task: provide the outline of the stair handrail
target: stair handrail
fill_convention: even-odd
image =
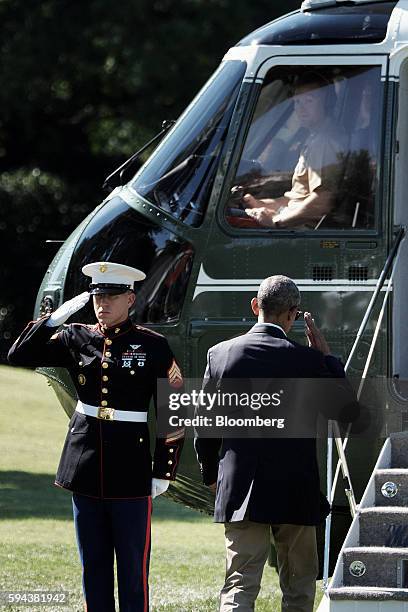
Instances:
[[[359,402],[366,377],[369,368],[381,325],[389,295],[392,287],[393,276],[398,264],[400,253],[400,249],[396,254],[394,264],[391,273],[381,309],[378,318],[365,365],[357,394],[357,399]],[[336,471],[332,486],[332,493],[330,503],[332,503],[337,482],[341,462],[339,458],[336,468]],[[349,424],[347,430],[346,435],[343,441],[342,447],[344,452],[347,445],[351,428],[351,424]],[[400,243],[401,245],[404,238],[405,240],[405,232]]]
[[[347,371],[357,346],[363,334],[374,307],[377,298],[381,291],[386,279],[389,270],[403,238],[406,230],[405,226],[401,226],[399,230],[393,246],[389,254],[384,267],[379,278],[374,292],[366,311],[355,340],[345,365],[345,371]]]
[[[397,234],[396,238],[377,283],[375,290],[368,306],[345,366],[346,373],[359,341],[363,334],[376,302],[384,284],[389,270],[393,263],[392,269],[386,292],[369,351],[357,394],[357,400],[359,400],[378,336],[389,294],[391,289],[393,276],[399,259],[400,247],[406,234],[406,226],[401,226]],[[328,422],[327,470],[327,493],[329,504],[333,503],[340,467],[342,470],[344,479],[346,483],[346,495],[348,499],[353,519],[357,509],[345,452],[349,437],[351,423],[348,427],[344,441],[341,437],[337,422]],[[323,587],[326,591],[328,584],[329,562],[331,525],[331,513],[326,517],[324,562],[323,573]],[[333,429],[335,434],[336,446],[339,455],[334,478],[332,480],[332,463],[333,445],[332,441]]]

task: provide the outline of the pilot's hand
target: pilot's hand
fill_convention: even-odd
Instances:
[[[243,201],[245,205],[251,208],[255,208],[264,207],[264,202],[261,200],[257,199],[253,196],[251,194],[247,193],[242,198]]]
[[[166,492],[169,486],[169,480],[164,479],[152,478],[151,495],[152,499]]]
[[[215,494],[216,493],[216,489],[217,483],[215,482],[213,483],[209,485],[208,484],[208,488],[209,488],[211,492]]]
[[[84,292],[62,304],[56,311],[52,313],[46,324],[47,326],[56,327],[66,322],[68,318],[85,306],[89,300],[90,295],[88,292]]]
[[[320,330],[316,325],[314,320],[309,312],[304,312],[305,327],[305,331],[308,342],[309,347],[312,347],[320,351],[325,355],[330,355],[330,349],[328,344],[323,334]]]
[[[261,207],[259,208],[246,208],[245,213],[250,217],[254,219],[259,223],[264,226],[274,227],[274,223],[272,219],[272,214],[270,210],[265,207]]]

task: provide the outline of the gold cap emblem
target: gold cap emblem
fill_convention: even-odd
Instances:
[[[100,265],[99,270],[102,273],[106,272],[107,268],[107,265],[104,263]]]

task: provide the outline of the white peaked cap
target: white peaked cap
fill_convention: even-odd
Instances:
[[[91,277],[91,293],[107,293],[114,292],[121,293],[129,289],[133,289],[134,282],[144,280],[146,277],[145,273],[138,269],[121,264],[110,262],[95,262],[83,266],[82,271],[85,275]]]

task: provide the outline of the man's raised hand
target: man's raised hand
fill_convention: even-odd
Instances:
[[[320,330],[316,325],[314,320],[309,312],[304,312],[305,327],[305,331],[309,346],[314,348],[320,351],[325,355],[330,355],[330,349],[328,344],[323,334]]]

